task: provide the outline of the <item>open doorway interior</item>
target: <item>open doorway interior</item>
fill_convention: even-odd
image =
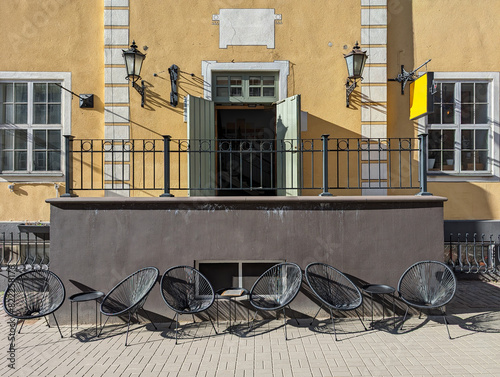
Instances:
[[[264,195],[269,196],[276,195],[276,111],[274,106],[239,107],[233,106],[221,106],[216,108],[217,140],[218,151],[217,156],[217,178],[218,194],[226,196],[251,195]]]

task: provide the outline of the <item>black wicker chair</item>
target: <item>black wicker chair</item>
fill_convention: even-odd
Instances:
[[[127,345],[130,322],[132,315],[136,314],[141,308],[156,329],[157,329],[150,317],[143,307],[148,296],[158,279],[159,273],[158,269],[154,267],[148,267],[137,271],[130,275],[115,286],[103,299],[100,309],[101,313],[108,317],[101,329],[99,336],[100,336],[110,316],[124,316],[128,315],[128,324],[125,345]]]
[[[422,261],[414,264],[407,269],[402,275],[399,281],[397,290],[401,299],[407,304],[407,308],[400,329],[402,328],[407,316],[408,310],[410,306],[417,308],[420,310],[429,309],[437,309],[442,308],[452,300],[455,294],[457,282],[454,274],[452,270],[442,262],[434,261]],[[442,309],[443,316],[449,336],[451,340],[445,309]]]
[[[3,299],[3,306],[6,313],[10,316],[17,319],[16,328],[20,319],[22,322],[19,332],[20,333],[25,320],[42,317],[52,314],[59,331],[62,339],[63,336],[54,313],[63,304],[65,297],[65,288],[61,280],[52,272],[45,270],[33,270],[21,274],[12,281],[5,292]]]
[[[175,320],[176,324],[175,335],[175,342],[178,343],[178,319],[180,314],[191,314],[194,321],[194,315],[202,312],[210,308],[214,302],[215,298],[214,290],[208,279],[195,268],[188,266],[176,266],[166,270],[161,279],[161,294],[167,306],[176,313]],[[216,334],[217,332],[210,316],[208,317]]]
[[[302,281],[302,272],[299,266],[294,263],[282,263],[274,266],[263,273],[254,284],[249,295],[249,302],[256,310],[252,322],[252,326],[249,331],[253,330],[253,324],[255,320],[256,316],[259,311],[276,311],[283,309],[285,338],[287,341],[286,318],[285,310],[297,295],[300,289]],[[299,323],[295,317],[297,324]]]
[[[363,301],[361,293],[357,286],[346,276],[343,273],[331,266],[323,263],[312,263],[306,266],[305,273],[306,280],[311,289],[321,302],[321,306],[311,322],[311,325],[323,306],[329,307],[335,338],[337,340],[335,325],[333,314],[333,310],[346,311],[355,310],[357,315],[363,326],[367,330],[356,309],[361,306]]]

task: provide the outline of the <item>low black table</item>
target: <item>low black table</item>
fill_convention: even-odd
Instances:
[[[393,316],[394,324],[395,326],[395,305],[394,296],[395,288],[391,286],[387,285],[379,284],[368,284],[361,287],[363,291],[370,294],[371,300],[371,325],[372,329],[374,323],[373,316],[374,309],[373,308],[373,295],[381,295],[388,294],[392,295],[393,312]],[[385,308],[382,304],[383,312],[383,319],[385,319]]]
[[[97,300],[105,295],[104,293],[99,291],[91,291],[87,292],[83,292],[72,295],[69,299],[71,303],[71,335],[72,337],[72,332],[73,310],[73,303],[77,302],[76,319],[77,330],[78,328],[78,306],[80,302],[90,301],[94,300],[96,305],[96,337],[98,333],[97,322],[97,314],[98,310],[97,306],[98,304]],[[101,315],[100,317],[100,325],[101,323]]]
[[[226,288],[218,290],[216,293],[217,307],[217,326],[219,326],[219,307],[218,302],[220,299],[224,299],[229,300],[229,331],[231,332],[232,311],[231,309],[233,305],[235,306],[234,310],[235,322],[236,320],[236,304],[235,300],[240,297],[247,296],[249,295],[249,291],[244,288]],[[247,312],[247,318],[248,316],[248,310]]]

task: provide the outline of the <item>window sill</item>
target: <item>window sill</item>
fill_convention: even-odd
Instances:
[[[465,173],[456,173],[436,172],[428,173],[427,176],[428,182],[472,182],[472,181],[476,182],[480,181],[487,182],[499,182],[500,178],[489,172]]]
[[[14,182],[12,183],[21,182],[31,182],[40,181],[43,183],[51,183],[55,181],[61,181],[64,176],[63,172],[30,172],[32,173],[22,172],[17,173],[11,172],[7,172],[5,173],[0,173],[0,182]]]

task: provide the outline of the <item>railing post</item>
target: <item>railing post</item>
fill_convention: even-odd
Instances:
[[[159,196],[162,197],[173,197],[175,196],[170,193],[170,146],[171,136],[169,135],[163,135],[164,147],[164,193]]]
[[[419,171],[420,191],[416,196],[431,196],[432,194],[427,191],[427,174],[428,162],[427,157],[428,159],[427,152],[427,140],[428,134],[419,134]]]
[[[73,179],[73,142],[74,136],[70,135],[64,135],[65,141],[65,193],[60,196],[63,197],[76,197],[77,195],[73,193],[72,187]]]
[[[333,196],[332,194],[328,192],[328,139],[329,135],[328,134],[324,134],[320,137],[322,137],[322,144],[323,166],[323,192],[318,196]]]

